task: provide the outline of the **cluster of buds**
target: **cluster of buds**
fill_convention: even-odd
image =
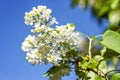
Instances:
[[[80,34],[79,32],[75,31],[75,29],[74,24],[69,23],[65,25],[58,26],[58,21],[57,23],[56,18],[51,16],[52,11],[45,6],[39,6],[36,8],[34,7],[32,11],[28,12],[25,13],[25,17],[24,17],[26,26],[27,25],[32,25],[33,27],[31,31],[32,34],[28,35],[28,38],[27,36],[22,44],[22,50],[26,52],[27,53],[26,56],[27,61],[34,65],[40,64],[41,63],[45,63],[45,64],[50,62],[51,63],[55,64],[55,65],[59,64],[58,61],[63,59],[61,58],[66,55],[67,52],[71,49],[77,50],[79,53],[80,49],[80,43],[79,43],[81,39]],[[55,24],[57,25],[54,27],[51,27]]]

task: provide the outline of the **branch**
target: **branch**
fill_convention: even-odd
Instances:
[[[112,71],[108,71],[105,75],[105,76],[109,76],[107,75],[110,74],[112,72],[120,72],[120,70],[110,70]]]

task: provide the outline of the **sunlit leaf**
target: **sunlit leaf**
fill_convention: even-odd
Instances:
[[[117,73],[113,75],[110,80],[120,80],[120,73]]]
[[[113,10],[115,11],[111,11],[108,16],[110,16],[108,18],[110,23],[113,24],[119,24],[120,22],[120,11],[118,10]]]
[[[99,62],[93,59],[89,60],[91,61],[86,62],[84,61],[83,65],[82,63],[83,68],[96,68],[99,63]]]
[[[106,80],[106,79],[101,77],[97,75],[95,75],[94,80]]]
[[[116,32],[109,30],[107,31],[103,34],[103,40],[101,42],[102,45],[117,52],[120,53],[120,34]]]
[[[87,65],[88,68],[96,68],[99,63],[98,62],[94,60],[90,60],[88,64]]]

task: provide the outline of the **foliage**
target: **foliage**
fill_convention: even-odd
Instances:
[[[120,40],[119,27],[115,25],[110,25],[109,29],[104,33],[102,35],[96,36],[88,36],[82,33],[75,30],[75,26],[73,23],[69,23],[65,25],[58,26],[58,23],[55,18],[51,16],[52,11],[45,6],[37,6],[39,7],[34,7],[32,11],[28,12],[25,13],[25,24],[30,25],[34,26],[33,27],[31,31],[32,34],[28,36],[22,44],[22,50],[26,52],[26,57],[27,61],[31,63],[33,65],[38,65],[43,63],[45,64],[50,63],[54,65],[43,75],[45,76],[49,76],[49,80],[61,80],[63,76],[68,76],[73,69],[75,72],[77,77],[76,80],[81,80],[79,79],[86,80],[118,80],[120,77],[119,78],[120,73],[116,73],[120,71],[120,70],[117,70],[117,65],[119,64],[120,48]],[[78,2],[75,2],[74,6]],[[99,40],[98,37],[102,37]]]
[[[111,79],[112,80],[119,80],[120,78],[120,73],[116,73],[118,74],[114,74]]]
[[[120,34],[116,32],[109,30],[108,30],[104,33],[103,38],[103,40],[101,42],[102,45],[106,46],[106,47],[115,51],[118,53],[120,53],[120,47],[119,49],[120,43]],[[111,40],[112,40],[112,41],[111,42]]]
[[[92,10],[94,16],[95,15],[97,17],[100,22],[102,22],[100,21],[104,18],[107,18],[109,20],[110,24],[116,24],[120,25],[120,0],[72,0],[71,7],[74,7],[78,5],[82,6],[83,9],[85,9],[90,6]]]
[[[61,63],[60,66],[54,66],[47,71],[48,72],[43,75],[46,76],[50,76],[50,80],[61,80],[61,76],[66,76],[64,75],[68,76],[70,72],[70,67],[68,65]]]

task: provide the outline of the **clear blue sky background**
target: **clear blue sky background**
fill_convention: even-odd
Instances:
[[[50,67],[50,65],[43,65],[33,66],[26,61],[25,58],[25,54],[21,49],[21,44],[24,40],[27,35],[30,34],[30,27],[25,25],[24,22],[24,14],[26,11],[30,11],[34,6],[36,7],[39,5],[45,5],[50,8],[51,8],[53,12],[53,16],[55,16],[60,24],[65,24],[71,22],[75,24],[77,30],[82,32],[86,34],[93,35],[97,35],[101,34],[103,30],[104,26],[107,26],[106,20],[102,25],[103,27],[100,27],[97,22],[92,16],[89,9],[86,11],[85,12],[80,10],[79,7],[77,7],[73,9],[70,8],[70,4],[71,0],[0,0],[0,80],[47,80],[47,78],[42,76]],[[73,80],[75,79],[75,75],[71,73],[71,76],[63,79],[64,80],[68,79],[69,80]]]

